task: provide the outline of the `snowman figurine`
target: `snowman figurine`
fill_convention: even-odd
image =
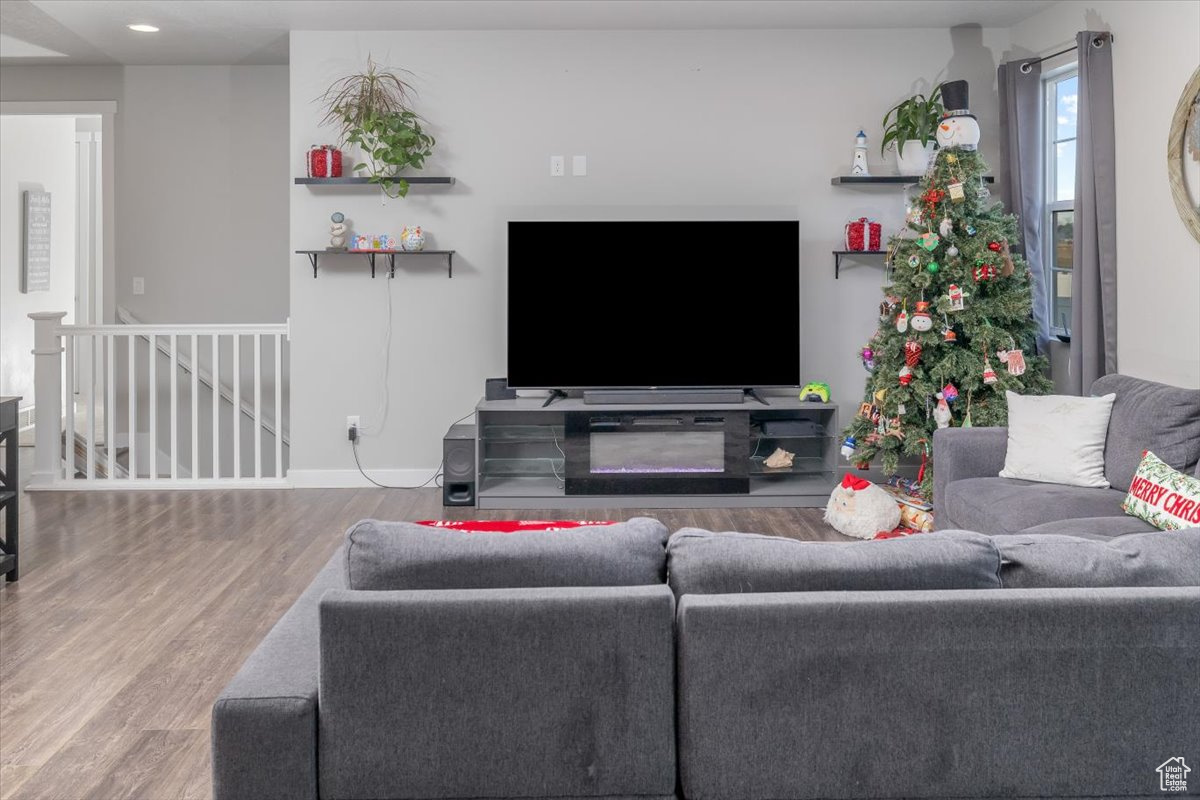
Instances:
[[[968,104],[969,94],[968,82],[964,80],[945,82],[941,85],[942,100],[946,111],[936,130],[937,143],[942,149],[957,147],[966,150],[976,150],[980,139],[980,130],[976,117],[970,113]]]
[[[331,215],[330,238],[330,244],[326,249],[330,251],[342,251],[346,250],[346,242],[348,230],[344,215],[340,212],[335,212]]]

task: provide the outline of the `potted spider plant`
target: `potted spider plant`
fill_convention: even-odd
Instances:
[[[941,88],[939,84],[927,97],[918,93],[888,110],[883,119],[883,136],[881,144],[881,155],[890,146],[895,149],[898,170],[900,175],[921,175],[925,173],[936,141],[936,130],[944,111],[941,101]]]
[[[363,171],[390,198],[406,197],[410,184],[398,174],[406,168],[421,169],[436,143],[435,138],[422,129],[422,118],[412,109],[413,87],[397,73],[381,69],[369,58],[365,71],[343,77],[334,82],[319,99],[326,111],[321,123],[337,126],[342,144],[357,145],[362,158],[354,167],[355,172]]]

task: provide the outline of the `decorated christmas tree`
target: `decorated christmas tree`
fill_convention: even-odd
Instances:
[[[1017,242],[1018,221],[993,199],[983,180],[987,167],[977,150],[980,128],[969,110],[966,80],[942,84],[943,101],[947,111],[937,129],[937,153],[910,203],[906,229],[889,241],[889,284],[885,286],[878,330],[859,354],[870,375],[858,414],[844,431],[842,454],[862,468],[878,460],[887,476],[895,474],[902,456],[921,457],[919,480],[923,496],[932,497],[932,468],[928,463],[934,431],[944,426],[1005,426],[1007,419],[1006,390],[1024,394],[1043,394],[1051,386],[1044,374],[1044,358],[1030,355],[1035,341],[1030,273],[1020,256],[1010,251]]]

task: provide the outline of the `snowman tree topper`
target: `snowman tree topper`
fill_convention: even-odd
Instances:
[[[943,105],[946,111],[936,130],[936,139],[940,148],[957,147],[968,150],[976,150],[980,139],[980,129],[976,118],[969,110],[969,94],[968,83],[965,79],[943,83],[941,89]]]

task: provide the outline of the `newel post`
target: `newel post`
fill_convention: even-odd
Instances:
[[[35,387],[35,462],[29,488],[52,486],[62,473],[63,358],[62,338],[58,330],[67,312],[36,312],[28,315],[34,322]]]

